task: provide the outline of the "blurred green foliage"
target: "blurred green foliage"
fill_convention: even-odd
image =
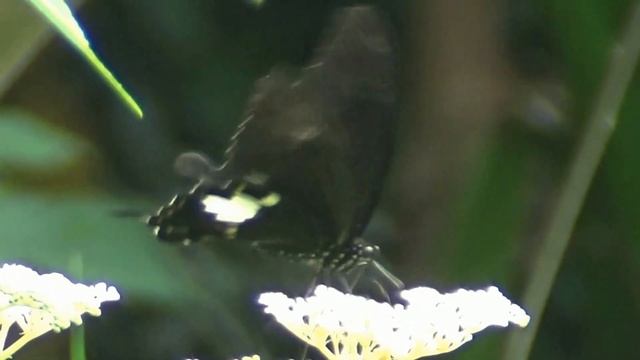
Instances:
[[[192,356],[211,359],[254,353],[295,357],[299,348],[254,305],[255,294],[266,289],[304,292],[312,273],[296,265],[262,257],[233,244],[183,248],[159,244],[141,221],[114,216],[121,210],[149,212],[185,186],[171,170],[173,158],[183,150],[201,150],[220,160],[228,137],[240,118],[253,81],[277,64],[301,64],[311,53],[331,12],[348,1],[266,1],[258,6],[243,1],[92,0],[77,12],[96,51],[141,98],[147,119],[137,123],[62,40],[54,38],[33,58],[28,46],[21,47],[24,65],[0,66],[0,79],[9,82],[0,100],[0,261],[25,263],[42,270],[65,271],[72,256],[82,256],[86,280],[112,282],[122,290],[123,302],[105,308],[103,317],[87,321],[87,351],[89,359],[174,359]],[[460,286],[480,287],[495,283],[517,300],[529,276],[528,270],[583,125],[602,80],[606,62],[628,12],[630,1],[508,0],[496,14],[512,77],[535,84],[559,82],[570,100],[547,113],[535,107],[515,111],[502,118],[474,154],[457,192],[442,201],[450,205],[443,231],[424,241],[437,245],[429,248],[398,238],[398,218],[388,194],[367,235],[381,244],[392,270],[415,285],[429,282],[445,289]],[[633,325],[640,319],[638,280],[640,273],[640,164],[636,159],[640,126],[640,82],[635,78],[627,94],[618,126],[593,184],[550,299],[531,359],[566,359],[635,358]],[[398,140],[401,149],[417,120],[410,103],[415,81],[414,46],[407,38],[421,38],[413,12],[421,8],[410,2],[377,1],[396,31],[404,110]],[[492,331],[444,358],[497,359],[505,331]],[[50,336],[32,345],[15,358],[66,359],[59,337]],[[23,35],[43,31],[39,23],[0,21],[0,34],[13,34],[35,45],[41,37]],[[16,51],[0,52],[0,64],[16,64]],[[441,190],[418,187],[395,190],[417,195]],[[419,266],[404,260],[408,252],[421,259]],[[449,139],[451,153],[457,152],[457,139]],[[399,150],[395,163],[407,162]],[[444,172],[448,169],[432,167],[429,171]],[[559,99],[547,94],[550,105]],[[391,172],[390,183],[400,175]]]
[[[0,162],[5,167],[13,166],[43,171],[50,170],[70,164],[78,156],[87,150],[81,139],[74,137],[70,134],[59,131],[23,112],[3,109],[0,116],[3,120],[0,124],[0,141],[4,145],[0,151]]]

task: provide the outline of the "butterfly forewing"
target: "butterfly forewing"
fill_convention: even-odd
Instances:
[[[297,73],[278,68],[257,82],[255,93],[249,102],[245,120],[240,124],[228,150],[225,171],[230,178],[242,178],[249,183],[270,188],[281,195],[282,203],[279,208],[268,209],[274,219],[281,210],[285,222],[282,227],[273,224],[275,236],[285,241],[301,241],[290,237],[287,231],[297,231],[296,237],[311,238],[311,245],[322,243],[349,242],[362,233],[377,201],[389,160],[394,135],[393,113],[394,97],[392,56],[385,26],[374,10],[366,7],[356,7],[343,10],[333,19],[333,23],[322,44],[307,66]],[[286,230],[291,226],[300,228],[296,230]]]

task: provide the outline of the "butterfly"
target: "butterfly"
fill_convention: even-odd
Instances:
[[[197,180],[191,190],[177,195],[146,220],[161,241],[187,243],[196,242],[208,237],[235,239],[248,242],[260,250],[305,262],[324,270],[342,272],[370,264],[377,265],[378,247],[365,241],[362,236],[379,198],[393,150],[395,97],[393,52],[383,20],[372,7],[358,6],[343,9],[334,16],[330,27],[308,65],[299,70],[276,68],[256,83],[254,92],[249,100],[244,118],[231,138],[222,164],[217,165],[201,153],[184,153],[176,161],[176,170],[183,175]]]

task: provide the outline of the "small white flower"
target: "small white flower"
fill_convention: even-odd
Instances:
[[[85,313],[95,316],[101,315],[100,306],[102,302],[119,300],[120,296],[116,289],[112,286],[107,287],[106,283],[100,283],[90,286],[73,283],[59,273],[53,273],[41,275],[29,268],[21,265],[5,264],[0,269],[0,359],[8,358],[27,342],[49,331],[58,332],[69,327],[71,323],[82,324],[81,315]],[[9,329],[14,323],[20,327],[22,336],[10,345],[4,346]]]
[[[294,335],[316,348],[329,360],[357,359],[366,360],[410,360],[452,351],[472,339],[472,335],[489,326],[506,326],[510,323],[525,327],[530,317],[519,307],[508,300],[495,287],[474,291],[462,289],[452,293],[442,294],[431,288],[421,287],[403,291],[401,295],[407,304],[388,304],[341,292],[335,289],[319,285],[311,297],[292,299],[281,293],[263,293],[257,301],[266,306],[265,312],[271,314]]]

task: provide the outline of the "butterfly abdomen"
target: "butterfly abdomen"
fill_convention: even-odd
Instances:
[[[333,244],[326,249],[322,254],[322,267],[336,272],[346,272],[357,267],[366,265],[379,255],[379,250],[378,246],[369,244],[360,239],[358,239],[352,243]]]
[[[312,251],[298,251],[294,248],[278,247],[268,243],[254,243],[254,248],[260,251],[289,260],[293,262],[301,262],[313,267],[337,273],[345,273],[355,268],[367,265],[379,255],[379,247],[375,245],[370,244],[359,238],[355,241],[351,243],[329,243]]]

